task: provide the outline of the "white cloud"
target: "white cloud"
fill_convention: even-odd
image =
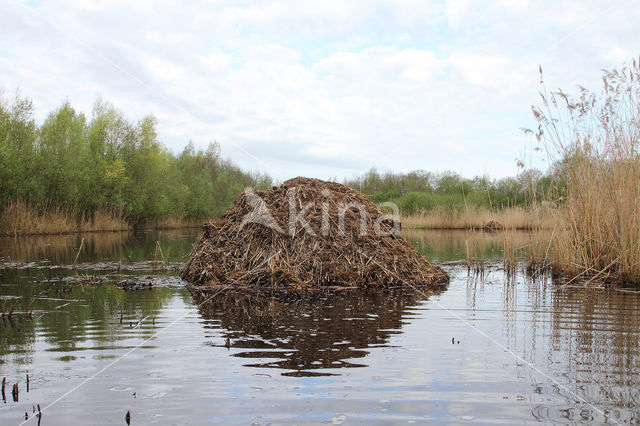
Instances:
[[[468,15],[470,11],[471,1],[469,0],[446,0],[445,13],[448,20],[449,26],[455,29],[459,29],[465,19],[466,15]]]
[[[177,152],[191,139],[202,148],[213,139],[222,143],[223,153],[247,168],[260,167],[283,179],[295,175],[348,176],[374,165],[398,170],[423,169],[437,170],[452,169],[470,175],[487,171],[495,177],[515,173],[514,160],[524,143],[519,128],[531,125],[529,104],[536,101],[537,65],[542,63],[548,83],[570,89],[576,83],[597,87],[601,68],[615,67],[637,55],[640,37],[635,28],[640,12],[630,5],[604,6],[599,2],[471,2],[462,0],[438,2],[378,0],[345,2],[331,1],[310,4],[295,1],[251,2],[247,5],[231,1],[176,4],[169,2],[111,2],[103,5],[78,2],[48,2],[38,6],[6,5],[0,16],[0,81],[5,92],[19,87],[36,102],[40,119],[65,99],[87,113],[99,93],[134,119],[153,112],[159,119],[159,137]]]
[[[526,74],[526,70],[522,70],[524,64],[519,65],[510,59],[504,56],[492,55],[482,55],[459,52],[453,52],[449,58],[449,62],[453,71],[460,74],[466,83],[471,86],[494,90],[504,95],[508,95],[520,92],[527,84],[527,80],[531,81],[531,76]]]

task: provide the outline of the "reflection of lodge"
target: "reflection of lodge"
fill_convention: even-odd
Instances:
[[[399,333],[408,308],[427,298],[410,290],[364,291],[317,295],[313,299],[261,297],[244,292],[228,291],[213,296],[217,290],[210,287],[189,287],[203,317],[207,319],[218,320],[222,329],[229,330],[224,335],[228,345],[234,348],[251,349],[234,356],[261,359],[247,366],[285,369],[290,371],[282,374],[304,376],[328,374],[309,370],[366,366],[346,361],[355,358],[362,358],[368,354],[366,348],[387,345],[391,335]],[[263,363],[262,359],[277,359]]]

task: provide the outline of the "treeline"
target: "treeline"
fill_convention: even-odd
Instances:
[[[548,198],[548,194],[558,188],[558,174],[556,166],[546,175],[535,169],[523,171],[517,176],[500,179],[492,179],[486,176],[479,176],[472,178],[465,178],[454,172],[435,173],[419,170],[406,173],[379,172],[374,168],[362,175],[345,181],[344,183],[362,192],[376,203],[388,201],[397,204],[403,214],[412,214],[422,211],[429,211],[437,207],[443,207],[453,213],[461,211],[469,206],[496,209],[517,206],[527,206],[533,202]]]
[[[17,96],[13,99],[0,95],[0,211],[26,211],[21,209],[6,210],[7,206],[25,205],[41,214],[54,210],[72,216],[79,223],[90,223],[99,212],[106,213],[123,219],[132,227],[150,226],[169,219],[176,223],[201,220],[221,215],[245,187],[263,188],[273,185],[270,176],[247,173],[221,157],[219,145],[213,143],[205,150],[196,150],[191,142],[179,155],[170,152],[158,139],[155,120],[151,115],[133,123],[111,104],[101,101],[95,103],[90,119],[66,102],[49,114],[40,126],[35,121],[33,103],[28,99]],[[524,171],[517,176],[497,180],[486,177],[465,178],[454,172],[435,173],[419,170],[408,173],[379,172],[375,169],[343,182],[363,192],[376,203],[387,201],[395,202],[406,215],[441,207],[453,214],[471,206],[498,209],[509,206],[525,206],[538,199],[549,199],[548,193],[559,188],[558,179],[564,166],[560,162],[545,175],[535,170]]]
[[[61,209],[77,216],[78,221],[90,220],[99,210],[118,214],[134,227],[152,224],[165,218],[202,219],[220,215],[246,186],[265,187],[272,185],[269,176],[247,173],[228,161],[221,158],[219,145],[213,143],[205,150],[196,150],[191,142],[179,155],[172,154],[158,139],[156,119],[149,115],[134,123],[130,121],[111,104],[98,100],[89,119],[66,102],[49,114],[41,126],[35,122],[33,105],[30,100],[17,96],[12,100],[0,95],[0,210],[12,203],[24,203],[41,211],[49,209]]]

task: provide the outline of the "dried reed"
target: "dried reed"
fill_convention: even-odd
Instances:
[[[18,236],[25,235],[65,234],[79,232],[114,231],[128,230],[132,229],[121,216],[112,212],[98,210],[91,218],[79,217],[74,212],[59,208],[35,208],[21,200],[8,203],[0,213],[0,235]]]
[[[493,220],[503,225],[505,229],[512,229],[527,230],[550,226],[549,206],[538,205],[533,207],[527,208],[517,206],[501,209],[491,209],[484,207],[470,207],[460,212],[453,212],[443,207],[437,207],[429,211],[401,217],[403,228],[424,229],[483,229],[487,223]]]
[[[640,65],[634,60],[632,66],[603,73],[603,91],[597,94],[582,88],[577,99],[561,91],[549,93],[542,85],[542,107],[532,109],[539,125],[536,135],[556,164],[560,176],[566,183],[566,198],[554,212],[554,236],[547,250],[554,272],[565,275],[570,280],[578,279],[588,282],[616,281],[640,284]]]

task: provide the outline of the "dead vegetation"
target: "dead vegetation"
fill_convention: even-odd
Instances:
[[[442,206],[438,206],[428,211],[423,211],[402,217],[403,227],[407,229],[453,229],[482,230],[489,221],[496,221],[503,225],[505,229],[529,230],[553,227],[551,207],[546,205],[534,205],[526,207],[517,206],[507,207],[500,209],[474,206],[470,206],[460,211],[452,211]]]
[[[7,204],[0,212],[0,236],[44,235],[63,234],[82,232],[105,232],[130,230],[132,228],[121,215],[108,211],[98,210],[91,217],[79,216],[71,211],[60,208],[36,208],[23,201],[19,200]]]
[[[545,263],[550,264],[555,274],[564,276],[571,281],[584,281],[588,283],[610,282],[640,284],[640,101],[640,64],[634,60],[632,65],[618,70],[603,72],[603,90],[599,93],[580,88],[579,97],[573,97],[562,91],[548,92],[543,84],[541,93],[543,105],[532,108],[539,125],[537,131],[531,131],[546,150],[551,160],[555,160],[557,172],[563,185],[557,189],[567,194],[554,215],[554,234],[551,243],[543,245],[540,251],[545,253]]]
[[[399,224],[360,193],[344,185],[307,178],[296,178],[265,191],[245,191],[220,220],[206,224],[192,251],[190,259],[181,272],[182,278],[192,283],[204,285],[229,285],[264,290],[309,291],[323,288],[350,287],[395,287],[409,284],[442,288],[448,284],[448,274],[439,267],[432,265],[422,256],[400,235]]]

